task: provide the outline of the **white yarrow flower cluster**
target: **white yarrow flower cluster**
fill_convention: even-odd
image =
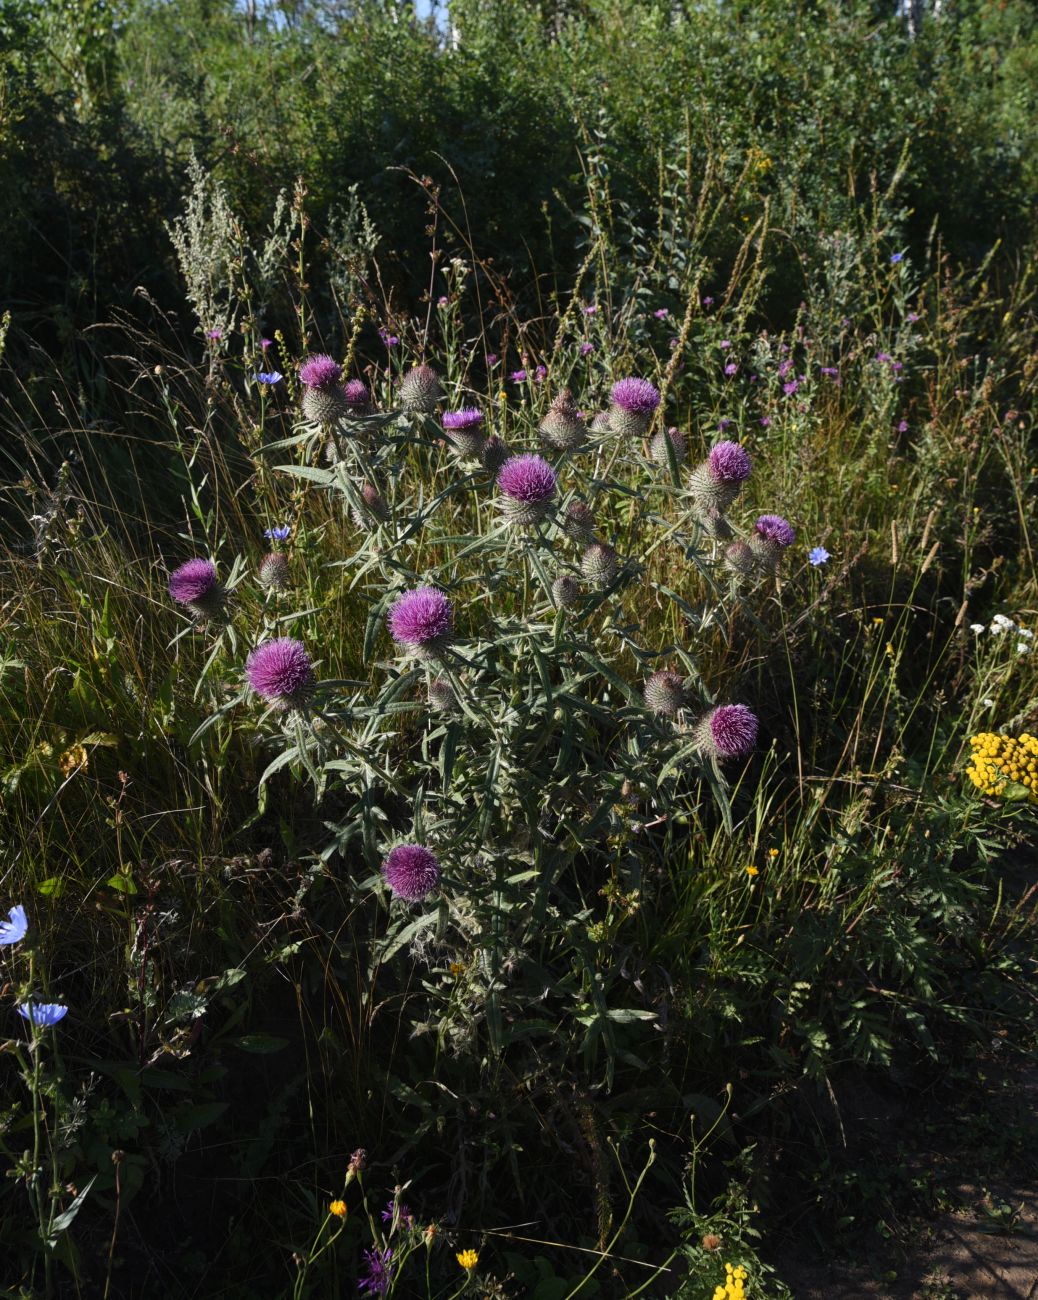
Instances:
[[[1031,653],[1034,649],[1034,639],[1035,635],[1033,631],[1020,625],[1006,615],[1002,614],[996,614],[988,627],[981,623],[972,623],[969,628],[975,635],[980,636],[986,631],[995,636],[1001,636],[1005,634],[1012,634],[1017,638],[1016,645],[1017,653],[1024,654]]]

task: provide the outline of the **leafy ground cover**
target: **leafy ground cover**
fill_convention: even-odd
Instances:
[[[567,245],[549,274],[498,264],[494,219],[466,226],[435,178],[405,181],[422,223],[420,264],[381,234],[378,186],[353,190],[331,239],[323,199],[303,185],[251,195],[234,171],[193,162],[166,236],[179,291],[146,288],[76,341],[77,369],[30,319],[4,318],[5,549],[0,577],[0,698],[5,1010],[2,1251],[12,1294],[219,1295],[784,1296],[782,1242],[895,1239],[936,1193],[922,1155],[879,1176],[854,1089],[910,1094],[997,1044],[1009,1058],[1033,1045],[1035,708],[1033,249],[1007,202],[1004,246],[919,227],[911,148],[861,143],[862,173],[822,183],[800,224],[786,220],[813,191],[798,171],[742,136],[708,150],[675,106],[668,146],[654,151],[589,131],[566,195]],[[898,79],[970,32],[966,25],[882,51]],[[664,58],[659,15],[647,9],[630,45]],[[545,59],[587,49],[578,23],[545,42]],[[551,221],[500,209],[504,226],[551,240]],[[407,26],[404,38],[443,77],[431,35]],[[498,48],[473,16],[460,58]],[[336,173],[300,154],[325,186]]]

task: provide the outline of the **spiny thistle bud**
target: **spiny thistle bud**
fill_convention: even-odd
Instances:
[[[679,465],[684,462],[687,456],[687,444],[684,434],[675,427],[665,430],[661,430],[654,435],[650,442],[650,456],[654,463],[663,468],[669,467],[670,463],[668,448],[669,443],[673,456],[674,463]]]
[[[636,437],[645,433],[660,402],[660,394],[654,385],[645,379],[633,377],[621,380],[613,385],[610,396],[609,421],[611,430],[622,435]]]
[[[305,418],[312,423],[324,425],[335,423],[350,413],[350,408],[341,384],[341,366],[328,354],[314,354],[300,367],[299,376],[304,388],[301,405]]]
[[[646,705],[653,713],[673,718],[687,704],[684,680],[680,674],[665,670],[654,672],[647,680],[644,687],[644,696]]]
[[[732,571],[738,575],[747,576],[753,573],[756,567],[756,562],[754,554],[750,546],[742,540],[736,540],[727,547],[724,554],[725,565]]]
[[[388,855],[383,864],[383,875],[392,893],[407,902],[417,902],[428,896],[438,885],[441,875],[439,863],[434,854],[423,846],[415,844],[403,844],[395,847]]]
[[[758,732],[758,718],[745,704],[719,706],[711,710],[696,726],[695,737],[701,752],[718,760],[741,758],[749,754],[755,746]]]
[[[708,509],[700,518],[700,522],[705,531],[712,537],[722,541],[730,539],[733,535],[733,529],[725,516],[719,511],[715,509]]]
[[[433,414],[442,396],[442,391],[439,375],[428,365],[422,364],[411,370],[401,381],[399,391],[400,405],[406,414]]]
[[[477,457],[483,449],[485,439],[482,431],[483,415],[477,408],[464,408],[458,411],[446,412],[442,417],[442,426],[446,436],[454,449],[463,457]]]
[[[369,528],[373,520],[382,523],[387,522],[390,517],[390,511],[383,497],[375,485],[369,482],[364,482],[360,489],[361,506],[354,506],[350,512],[354,522],[358,528],[365,529]]]
[[[740,445],[732,441],[722,441],[712,448],[707,458],[693,472],[690,482],[690,492],[698,508],[704,512],[713,511],[723,515],[734,502],[751,471],[750,457]]]
[[[310,656],[301,642],[291,637],[280,637],[260,644],[250,654],[246,662],[245,671],[249,687],[278,709],[298,708],[308,700],[314,689],[314,672]]]
[[[572,501],[567,507],[562,525],[564,533],[582,546],[590,545],[595,539],[595,518],[592,510],[583,501]]]
[[[501,468],[497,476],[497,484],[502,494],[501,505],[507,519],[516,525],[532,525],[542,519],[548,512],[557,487],[557,477],[550,465],[541,456],[528,453],[510,458]]]
[[[361,379],[354,379],[347,382],[343,388],[343,393],[350,415],[360,417],[372,414],[374,410],[367,385]]]
[[[283,552],[277,551],[266,555],[261,562],[258,571],[258,575],[261,585],[273,591],[282,591],[287,588],[289,579],[289,565],[287,557]]]
[[[608,411],[600,411],[593,416],[590,426],[591,432],[601,434],[612,432],[612,427],[610,421],[610,416]]]
[[[567,608],[572,606],[579,600],[581,592],[580,585],[573,576],[567,574],[561,576],[555,580],[552,586],[552,597],[555,604],[558,608]]]
[[[596,542],[587,547],[581,558],[581,571],[587,580],[599,586],[608,586],[615,578],[619,569],[619,561],[615,549],[607,544]]]
[[[210,561],[197,558],[185,562],[171,573],[169,579],[169,591],[173,600],[183,605],[199,618],[217,618],[223,613],[225,592],[217,581],[215,567]]]
[[[390,609],[387,620],[390,633],[394,641],[420,659],[427,660],[440,657],[450,644],[453,633],[453,607],[448,597],[436,588],[425,586],[403,593]]]
[[[795,540],[795,530],[783,517],[775,515],[761,515],[756,521],[749,545],[760,568],[768,572],[775,572],[783,553]]]
[[[430,709],[445,713],[454,711],[457,704],[457,698],[451,682],[446,677],[438,677],[429,682],[427,696]]]
[[[587,439],[587,429],[573,401],[569,390],[563,390],[554,400],[539,427],[542,438],[549,447],[561,451],[573,451],[579,449]]]
[[[479,454],[480,461],[484,469],[490,474],[495,475],[509,458],[511,454],[505,442],[498,435],[491,435],[486,440]]]

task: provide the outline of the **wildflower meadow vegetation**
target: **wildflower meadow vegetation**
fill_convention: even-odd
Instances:
[[[773,1300],[798,1294],[780,1260],[903,1235],[933,1198],[926,1156],[871,1150],[845,1109],[845,1089],[865,1083],[913,1101],[957,1068],[984,1075],[1035,1047],[1038,752],[1035,385],[1035,17],[1024,3],[899,6],[892,3],[550,4],[465,0],[421,18],[407,5],[78,2],[12,7],[0,21],[4,313],[0,341],[0,1291],[19,1297],[647,1297]]]

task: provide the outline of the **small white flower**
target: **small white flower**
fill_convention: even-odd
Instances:
[[[979,635],[985,631],[986,629],[985,625],[980,623],[974,623],[970,625],[970,629],[974,634]]]
[[[1018,627],[1017,630],[1017,635],[1029,641],[1034,639],[1034,632],[1029,629]]]
[[[1018,642],[1016,647],[1018,654],[1023,654],[1030,653],[1032,648],[1028,642],[1024,641],[1025,642]]]
[[[1007,630],[1011,630],[1016,628],[1014,621],[1003,614],[996,614],[993,619],[990,628],[992,633],[1000,633]]]
[[[988,698],[984,698],[981,702],[983,706],[989,708],[994,707],[995,703],[994,699]]]

